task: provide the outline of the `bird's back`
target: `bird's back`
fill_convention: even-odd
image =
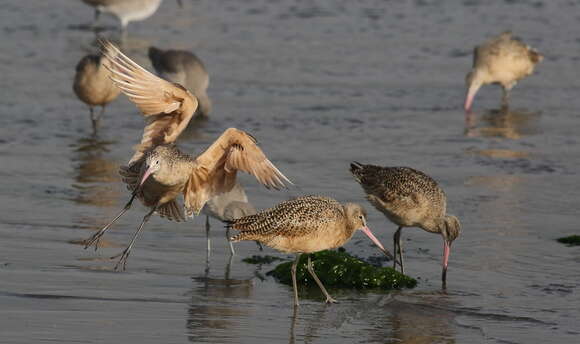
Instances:
[[[438,186],[437,182],[423,172],[407,167],[383,167],[372,165],[365,165],[354,162],[351,166],[351,172],[364,190],[370,203],[383,213],[392,221],[401,226],[419,226],[428,219],[437,218],[444,215],[446,210],[446,196],[442,189]]]
[[[105,105],[115,99],[120,94],[120,89],[114,85],[110,78],[110,73],[102,64],[104,61],[102,57],[97,55],[87,55],[79,61],[76,67],[76,72],[73,87],[76,95],[84,102],[92,106],[101,105]]]
[[[338,247],[345,243],[352,236],[353,230],[347,233],[346,218],[343,206],[335,200],[327,197],[317,196],[306,196],[288,200],[280,203],[274,207],[249,216],[227,222],[229,227],[240,231],[240,233],[232,238],[232,241],[251,240],[257,240],[273,248],[286,252],[315,252],[326,249]]]
[[[544,58],[535,50],[521,41],[512,37],[511,32],[505,32],[497,36],[491,38],[479,46],[475,48],[474,55],[474,68],[484,68],[489,74],[491,79],[495,82],[506,84],[520,79],[529,75],[533,72],[535,65]]]

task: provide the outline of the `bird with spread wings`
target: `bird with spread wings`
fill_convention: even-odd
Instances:
[[[255,138],[244,131],[233,128],[228,129],[209,147],[197,157],[192,157],[180,151],[174,144],[191,119],[198,105],[197,98],[182,86],[159,78],[134,62],[110,42],[102,42],[104,57],[110,60],[111,79],[139,109],[148,120],[140,143],[135,148],[135,153],[126,166],[120,167],[120,173],[132,194],[131,198],[120,213],[109,223],[85,241],[85,248],[95,245],[96,250],[100,238],[131,206],[136,197],[150,210],[145,216],[126,249],[111,259],[120,257],[114,269],[125,268],[127,259],[137,237],[145,224],[154,213],[173,221],[184,221],[186,216],[197,215],[209,199],[219,194],[230,191],[235,185],[237,171],[243,171],[252,175],[262,184],[268,188],[279,189],[285,187],[285,183],[292,184],[273,164],[258,146]],[[178,204],[177,198],[181,194],[184,200],[183,210]]]

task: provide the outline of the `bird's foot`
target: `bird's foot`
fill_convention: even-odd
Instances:
[[[85,246],[84,249],[88,249],[90,246],[94,245],[95,252],[98,249],[101,237],[103,236],[104,232],[99,231],[99,232],[96,233],[89,238],[84,241]]]
[[[124,271],[126,270],[126,266],[127,260],[130,254],[130,248],[128,247],[119,254],[116,255],[109,258],[112,260],[117,258],[120,257],[117,263],[114,268],[115,271],[119,271],[122,263],[122,270]]]
[[[329,304],[333,303],[337,303],[339,302],[330,296],[327,296],[327,297],[325,302]]]

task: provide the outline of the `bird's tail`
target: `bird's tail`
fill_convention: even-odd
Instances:
[[[356,180],[360,182],[364,172],[364,165],[358,162],[354,161],[350,164],[350,172],[352,173]]]

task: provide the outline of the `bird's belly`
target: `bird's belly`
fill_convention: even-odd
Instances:
[[[399,226],[406,227],[411,227],[418,226],[422,221],[424,217],[423,212],[416,209],[407,209],[403,210],[399,209],[381,209],[381,210],[389,220]]]
[[[334,240],[322,240],[314,236],[308,235],[310,236],[298,237],[276,237],[264,243],[268,246],[286,253],[295,253],[299,252],[304,253],[312,253],[341,246],[344,244]]]
[[[151,207],[151,206],[164,204],[176,198],[180,194],[181,188],[174,186],[170,186],[159,183],[152,178],[151,178],[145,182],[142,189],[143,201],[144,205]]]

